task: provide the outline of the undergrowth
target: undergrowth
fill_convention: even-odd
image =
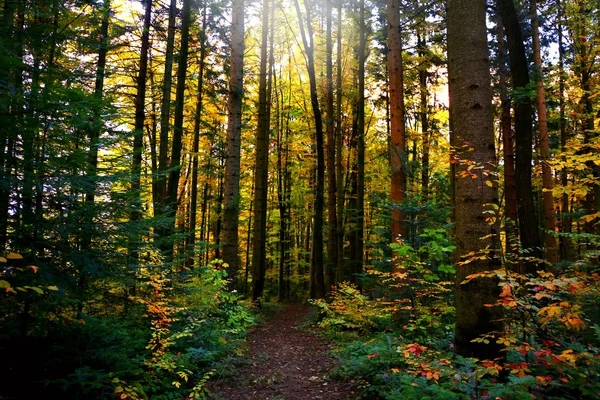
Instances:
[[[319,300],[315,301],[321,312],[320,326],[338,344],[334,354],[340,361],[334,373],[338,378],[354,381],[364,399],[508,399],[583,399],[600,397],[600,319],[596,308],[600,297],[600,277],[596,267],[576,263],[557,275],[542,270],[535,276],[524,276],[505,269],[469,276],[468,280],[494,276],[502,289],[497,302],[488,307],[501,307],[504,311],[504,330],[476,339],[485,343],[493,341],[503,347],[502,357],[492,360],[481,360],[459,356],[453,352],[454,311],[453,302],[454,268],[448,260],[453,249],[441,230],[427,232],[420,247],[416,249],[407,244],[395,246],[396,266],[393,272],[368,271],[369,280],[385,290],[361,289],[347,283],[338,286],[329,301]]]

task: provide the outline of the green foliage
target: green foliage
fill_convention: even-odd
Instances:
[[[378,283],[373,286],[386,288],[376,300],[371,300],[354,288],[341,285],[330,302],[318,301],[324,319],[319,323],[339,341],[334,353],[340,362],[334,373],[338,378],[355,380],[364,399],[438,398],[517,399],[542,398],[554,399],[575,398],[596,398],[600,392],[600,317],[596,306],[600,298],[600,278],[595,269],[586,264],[575,264],[561,276],[541,271],[535,276],[524,276],[505,269],[470,275],[466,280],[495,276],[502,290],[497,302],[488,306],[504,308],[505,329],[475,340],[486,343],[494,342],[503,345],[504,357],[493,360],[480,360],[461,357],[453,353],[453,329],[454,315],[452,283],[454,268],[450,267],[449,256],[453,249],[442,229],[423,234],[421,247],[417,249],[406,244],[393,244],[397,265],[395,273],[370,272],[370,276]],[[335,334],[343,330],[357,332],[354,336]]]
[[[361,293],[357,286],[350,283],[344,282],[334,288],[330,295],[332,300],[328,301],[321,299],[315,300],[311,302],[319,307],[323,317],[318,325],[333,332],[348,331],[355,331],[364,332],[383,327],[382,322],[389,318],[389,310],[387,313],[381,309],[378,301],[369,299]]]

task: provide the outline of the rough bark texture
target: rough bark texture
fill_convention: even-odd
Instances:
[[[457,267],[455,349],[461,355],[490,359],[499,356],[499,346],[493,342],[487,345],[471,341],[483,334],[500,329],[499,310],[484,305],[496,302],[498,291],[497,283],[491,279],[476,279],[466,284],[461,283],[467,276],[480,271],[493,270],[500,267],[499,258],[493,253],[496,246],[496,224],[489,224],[483,212],[498,202],[496,188],[487,186],[486,181],[491,179],[495,157],[494,138],[492,119],[490,77],[486,31],[485,2],[477,0],[449,0],[447,8],[449,88],[452,126],[455,148],[455,181],[456,253],[459,263]],[[491,252],[485,261],[477,259],[464,265],[459,264],[470,259],[469,253],[478,251],[490,245]],[[467,171],[468,165],[477,165],[471,171]]]
[[[565,114],[565,80],[564,59],[563,30],[563,21],[564,7],[559,0],[558,13],[558,41],[559,63],[559,116],[561,154],[562,162],[566,163],[567,129],[567,122]],[[562,194],[561,203],[561,230],[565,233],[571,233],[572,229],[572,222],[570,217],[569,200],[569,196],[566,192]],[[560,240],[561,259],[566,260],[571,260],[573,256],[573,247],[569,238],[562,234]],[[563,168],[560,175],[561,181],[561,186],[568,187],[568,170]]]
[[[357,120],[357,188],[356,211],[355,219],[356,225],[356,236],[354,245],[355,249],[355,259],[352,260],[355,266],[352,271],[356,274],[363,274],[364,250],[364,208],[365,186],[365,113],[365,100],[364,96],[365,88],[365,56],[366,46],[365,7],[364,0],[360,0],[359,10],[360,28],[360,36],[358,52],[358,77]]]
[[[297,0],[295,0],[295,5],[298,16],[302,39],[304,45],[310,84],[310,95],[315,124],[316,147],[317,153],[317,163],[312,242],[310,296],[312,298],[321,298],[325,296],[324,272],[323,259],[323,232],[324,198],[324,172],[325,168],[324,151],[324,140],[322,119],[322,115],[319,104],[315,69],[312,19],[311,15],[313,4],[310,0],[305,2],[306,18],[306,29],[305,29],[301,11]]]
[[[233,0],[232,7],[231,54],[230,80],[229,85],[227,138],[226,149],[226,161],[224,183],[222,242],[222,251],[223,261],[228,264],[228,274],[231,280],[231,287],[235,287],[239,261],[238,248],[239,205],[240,197],[239,185],[240,175],[240,152],[242,115],[243,78],[244,28],[244,0]]]
[[[332,0],[327,0],[327,19],[326,46],[327,50],[326,73],[327,85],[326,94],[327,121],[326,119],[327,142],[327,166],[328,196],[327,200],[328,208],[328,236],[327,251],[328,257],[326,280],[327,288],[331,285],[335,279],[333,272],[338,264],[338,246],[337,242],[338,238],[337,201],[337,186],[335,165],[336,157],[335,128],[334,102],[333,81],[333,54],[332,31]]]
[[[141,46],[139,68],[137,79],[137,84],[135,102],[134,136],[133,151],[132,177],[131,188],[135,196],[133,209],[130,215],[130,220],[135,221],[141,219],[140,179],[142,159],[143,133],[145,118],[145,106],[146,82],[148,63],[149,37],[151,21],[152,7],[152,1],[146,3]]]
[[[517,224],[518,220],[516,187],[515,182],[515,167],[514,144],[512,127],[511,102],[507,87],[506,80],[508,73],[505,62],[506,54],[504,39],[504,30],[501,22],[499,21],[497,27],[499,77],[499,81],[502,111],[501,112],[501,127],[503,146],[504,172],[505,223],[506,241],[506,253],[513,253],[519,251],[513,246],[518,237],[518,231]]]
[[[199,152],[200,129],[203,106],[204,82],[205,61],[206,53],[206,37],[205,32],[207,20],[207,11],[205,6],[202,18],[202,27],[199,35],[200,45],[200,52],[198,58],[198,79],[196,105],[194,117],[194,125],[192,151],[192,175],[191,194],[189,220],[189,231],[188,242],[189,251],[195,253],[197,217],[198,184],[199,166]],[[208,180],[205,184],[203,196],[201,231],[203,233],[204,223],[204,217],[206,209],[206,197],[208,189]],[[204,241],[202,233],[199,240]]]
[[[167,33],[167,39],[165,53],[165,61],[163,78],[160,126],[158,163],[157,191],[156,192],[157,198],[155,202],[156,206],[154,212],[156,217],[162,215],[167,211],[168,196],[167,191],[167,184],[168,178],[167,174],[169,159],[168,151],[169,147],[170,116],[171,106],[172,77],[174,54],[175,28],[176,12],[176,0],[170,0]],[[156,231],[161,235],[166,234],[162,228]]]
[[[266,265],[266,236],[267,214],[268,174],[270,115],[270,102],[268,97],[267,78],[267,70],[269,19],[269,0],[263,0],[262,21],[262,35],[259,82],[259,97],[257,131],[256,135],[255,174],[253,248],[252,264],[253,280],[252,300],[255,301],[262,296],[265,282]]]
[[[428,98],[428,89],[427,85],[429,62],[426,61],[426,37],[418,34],[417,44],[419,57],[422,59],[419,69],[420,104],[420,113],[422,136],[422,153],[421,176],[421,182],[423,201],[426,202],[429,196],[429,158],[430,148],[429,141],[430,135],[429,131]]]
[[[532,115],[533,110],[530,98],[526,96],[514,97],[515,133],[516,142],[515,179],[517,191],[519,230],[522,249],[526,251],[526,256],[541,259],[542,255],[541,243],[537,213],[533,197],[532,180],[532,142],[533,138]],[[498,9],[506,32],[509,52],[509,58],[513,87],[516,92],[526,90],[529,83],[529,74],[525,49],[517,14],[513,0],[497,0]],[[535,273],[539,267],[538,261],[530,260],[522,263],[520,269],[522,273]]]
[[[337,235],[337,252],[338,256],[336,270],[336,282],[340,282],[344,280],[345,276],[344,253],[343,255],[344,245],[344,205],[345,201],[344,196],[342,153],[343,136],[342,125],[342,96],[343,92],[342,65],[342,3],[340,2],[338,7],[337,26],[337,48],[336,95],[336,129],[335,133],[336,159],[336,166],[335,164],[337,183],[336,200],[338,228]]]
[[[405,196],[406,190],[406,163],[407,159],[406,154],[405,122],[404,117],[404,96],[402,50],[400,19],[400,0],[388,0],[387,6],[388,18],[388,47],[390,118],[391,139],[390,160],[392,172],[391,197],[393,203],[392,218],[392,240],[396,241],[400,235],[401,240],[408,240],[408,231],[403,221],[403,217],[399,207]]]
[[[543,235],[546,254],[546,259],[550,262],[558,262],[558,254],[555,237],[551,232],[555,231],[555,227],[554,205],[552,191],[553,185],[551,168],[549,163],[550,159],[550,152],[548,126],[543,77],[539,28],[539,22],[537,14],[537,0],[531,0],[532,30],[532,37],[535,71],[535,78],[537,87],[536,96],[536,104],[538,116],[539,148],[540,158],[542,170],[543,192],[544,227],[545,231]]]
[[[184,115],[185,95],[189,48],[189,36],[191,12],[191,4],[192,0],[184,0],[182,11],[181,42],[180,47],[177,78],[177,82],[172,141],[171,148],[170,170],[168,182],[167,199],[169,203],[169,210],[172,214],[174,219],[171,225],[172,227],[170,233],[174,233],[177,226],[177,211],[178,205],[183,203],[179,201],[179,183],[181,172],[181,154],[183,145],[184,123]],[[173,250],[173,240],[169,240],[169,250]]]

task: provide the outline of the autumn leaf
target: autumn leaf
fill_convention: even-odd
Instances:
[[[6,255],[6,259],[11,260],[19,260],[23,259],[22,255],[21,255],[17,253],[12,252]]]

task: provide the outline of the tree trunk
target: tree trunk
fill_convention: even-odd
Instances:
[[[199,35],[200,47],[200,52],[198,58],[198,63],[199,67],[196,106],[194,118],[193,144],[192,147],[192,170],[191,199],[189,219],[189,234],[188,241],[189,251],[195,254],[197,216],[197,212],[199,164],[199,151],[200,129],[203,106],[204,84],[204,78],[206,51],[206,37],[207,9],[205,5],[202,20],[202,27]],[[202,225],[204,217],[207,187],[205,183],[203,206],[202,204]],[[191,259],[193,267],[194,256]],[[201,234],[200,241],[204,240]],[[203,232],[203,226],[201,226],[201,232]]]
[[[244,0],[233,0],[232,7],[231,54],[228,106],[227,138],[223,212],[223,230],[222,234],[223,260],[228,266],[227,272],[230,279],[230,287],[234,289],[237,285],[237,274],[239,266],[238,243],[239,210],[240,194],[239,186],[240,174],[240,155],[242,115],[243,77],[244,29]]]
[[[430,136],[429,131],[428,98],[428,90],[427,83],[429,64],[430,63],[425,61],[426,55],[426,40],[425,36],[418,35],[417,44],[419,57],[421,58],[421,64],[419,68],[420,108],[420,113],[422,136],[422,156],[421,175],[422,201],[427,203],[429,196],[429,142]]]
[[[88,249],[91,243],[92,231],[92,222],[94,213],[95,195],[96,190],[99,140],[103,125],[101,113],[102,107],[104,84],[106,62],[108,39],[109,20],[111,12],[110,0],[104,2],[101,26],[99,36],[98,59],[96,69],[94,95],[96,103],[93,112],[89,137],[89,148],[87,169],[86,174],[90,179],[89,186],[85,194],[86,214],[86,218],[82,243],[82,250]]]
[[[170,164],[169,166],[170,172],[167,187],[167,195],[166,199],[169,210],[173,213],[173,218],[172,227],[168,233],[173,234],[177,227],[177,211],[180,203],[178,200],[179,182],[181,171],[181,159],[182,143],[184,124],[184,116],[185,94],[188,60],[191,5],[192,0],[184,0],[182,11],[181,42],[179,56],[177,82],[174,116],[173,133]],[[173,251],[173,240],[171,239],[166,242],[169,244],[167,250]]]
[[[145,107],[146,81],[148,65],[149,37],[151,23],[152,5],[152,1],[146,2],[142,38],[140,53],[139,69],[137,78],[135,104],[134,138],[133,149],[132,177],[131,188],[134,195],[133,208],[130,214],[130,221],[137,221],[141,219],[141,199],[140,195],[141,185],[141,181],[140,177],[141,173],[143,142],[143,132],[145,120]],[[130,243],[130,248],[137,240],[134,235],[133,243]]]
[[[169,147],[170,116],[171,106],[172,75],[174,55],[175,27],[177,9],[176,0],[170,0],[167,33],[167,39],[165,53],[165,60],[162,91],[162,96],[159,143],[158,168],[159,173],[157,181],[157,190],[158,198],[156,202],[159,206],[154,209],[155,217],[161,216],[167,212],[167,207],[168,199],[167,188],[169,161],[168,151]],[[156,230],[160,236],[164,236],[169,233],[161,228]],[[172,251],[167,245],[162,245],[163,250]]]
[[[518,247],[515,249],[515,241],[518,240],[518,231],[517,224],[518,220],[516,187],[515,182],[515,167],[514,146],[512,126],[511,107],[511,101],[508,93],[506,81],[508,74],[505,62],[506,55],[504,39],[504,30],[500,18],[497,25],[498,58],[499,72],[499,81],[501,101],[501,128],[503,144],[504,172],[505,221],[506,245],[506,253],[518,253]]]
[[[538,227],[537,211],[534,202],[532,184],[532,141],[533,137],[532,120],[532,105],[529,96],[519,96],[514,102],[516,148],[515,173],[515,180],[517,193],[519,228],[522,249],[527,251],[527,255],[530,259],[522,263],[520,267],[522,273],[535,273],[539,267],[539,262],[532,258],[542,259],[542,255],[540,235]],[[526,90],[529,83],[529,75],[524,44],[516,11],[513,0],[497,0],[499,12],[506,32],[509,52],[509,59],[514,91],[521,91]]]
[[[559,0],[558,11],[558,26],[557,30],[558,34],[559,70],[559,121],[560,133],[561,159],[563,163],[567,162],[566,156],[567,138],[567,121],[565,115],[565,78],[564,59],[563,30],[564,6]],[[572,222],[570,217],[569,202],[569,196],[566,192],[562,194],[561,203],[561,228],[562,232],[567,234],[572,232]],[[571,240],[565,235],[560,235],[561,260],[571,260],[573,256],[573,249]],[[568,187],[568,172],[567,168],[562,168],[560,174],[562,188]]]
[[[392,206],[392,241],[408,240],[408,231],[400,207],[406,193],[406,166],[407,162],[404,111],[404,95],[402,49],[400,18],[400,0],[388,0],[387,6],[388,18],[388,55],[390,114],[391,144],[390,153],[390,161],[392,172],[391,192]]]
[[[306,31],[305,29],[301,11],[297,0],[294,0],[299,22],[302,40],[304,45],[310,84],[310,92],[311,104],[314,116],[316,134],[317,168],[314,208],[313,229],[312,244],[310,298],[322,298],[326,295],[325,290],[323,264],[323,231],[324,187],[324,168],[325,170],[322,116],[319,105],[315,70],[313,34],[311,10],[313,4],[310,0],[305,2],[306,14]]]
[[[266,270],[266,239],[268,183],[268,174],[270,119],[270,91],[268,87],[268,56],[269,16],[269,0],[263,0],[262,21],[262,30],[259,87],[258,121],[256,139],[256,150],[254,206],[253,253],[252,263],[253,281],[252,300],[257,301],[263,294]]]
[[[328,191],[327,203],[328,215],[328,235],[327,254],[326,287],[328,288],[334,283],[335,279],[333,272],[338,265],[338,242],[337,196],[337,187],[335,163],[336,159],[335,126],[334,103],[333,80],[333,54],[332,31],[332,0],[327,0],[326,45],[327,60],[326,61],[326,98],[327,118],[326,122],[327,142],[327,169]]]
[[[354,274],[360,275],[363,273],[364,251],[364,208],[365,186],[365,111],[364,113],[365,103],[364,95],[365,89],[365,56],[366,46],[365,9],[364,0],[360,0],[359,8],[360,30],[360,35],[358,53],[358,88],[357,107],[356,111],[357,115],[357,174],[356,213],[355,217],[356,227],[356,234],[354,246],[356,250],[354,262],[355,266]]]
[[[342,102],[343,94],[342,61],[342,2],[339,1],[337,21],[337,48],[336,95],[336,126],[335,137],[336,155],[335,166],[337,182],[336,181],[337,237],[337,254],[336,277],[336,282],[339,283],[345,280],[344,249],[344,202],[343,167],[342,161],[343,157]]]
[[[543,235],[546,252],[546,258],[549,262],[554,263],[558,262],[558,252],[556,246],[556,241],[554,236],[555,226],[554,205],[552,191],[553,187],[552,174],[549,162],[550,158],[549,135],[548,130],[544,83],[543,82],[543,69],[541,56],[539,26],[539,20],[537,14],[537,0],[531,0],[532,36],[534,60],[536,71],[535,77],[537,86],[536,97],[536,102],[538,117],[539,143],[540,158],[542,170],[543,192],[544,225],[545,231]]]
[[[450,115],[455,144],[455,192],[454,205],[456,221],[456,254],[459,260],[456,279],[456,300],[455,351],[461,355],[483,359],[493,359],[500,356],[500,346],[493,341],[489,344],[473,343],[472,340],[490,332],[501,330],[500,311],[497,307],[486,307],[485,304],[495,303],[499,292],[496,280],[485,278],[475,279],[466,284],[462,283],[467,275],[488,270],[494,270],[502,266],[495,252],[498,244],[496,224],[487,222],[484,213],[490,204],[498,204],[497,187],[486,184],[494,172],[490,165],[495,161],[494,138],[492,119],[492,99],[486,30],[485,2],[474,0],[448,0],[447,14]],[[469,263],[461,264],[469,259],[471,254],[487,247],[490,249],[485,260],[475,260]],[[470,171],[466,168],[470,165],[478,166]]]

